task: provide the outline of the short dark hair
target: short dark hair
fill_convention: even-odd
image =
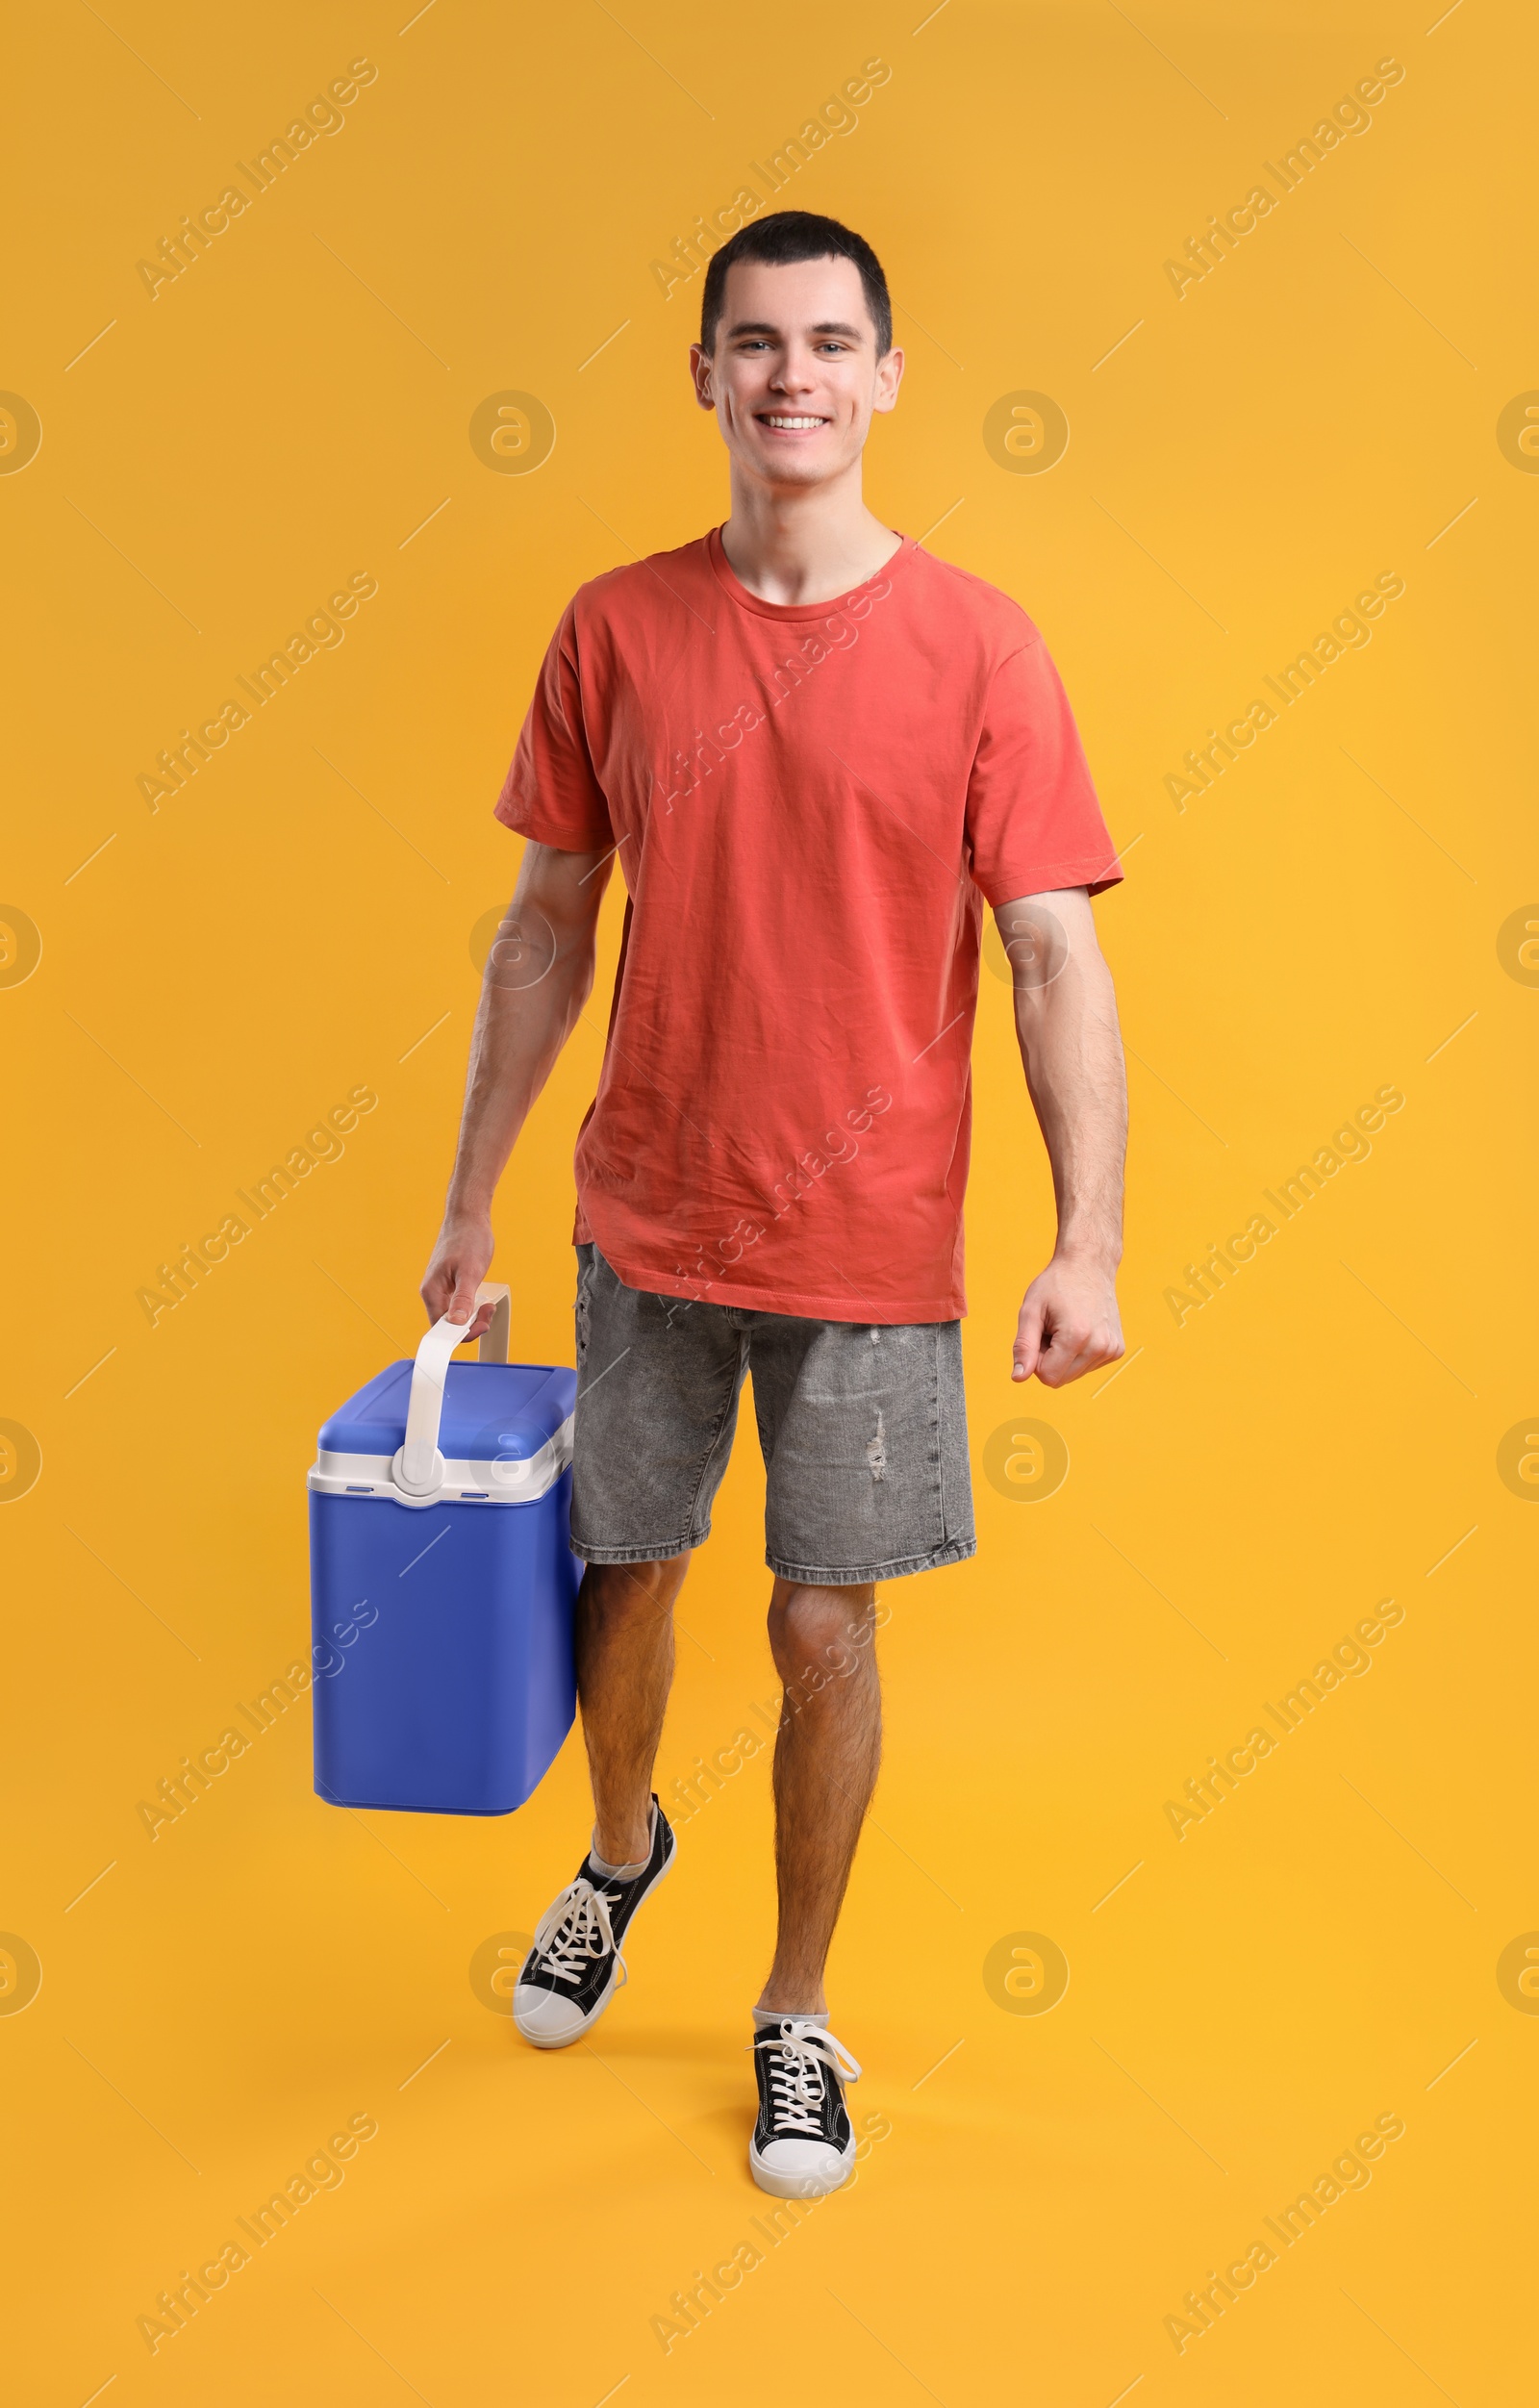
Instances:
[[[860,273],[865,299],[875,329],[878,358],[893,346],[892,306],[885,274],[873,250],[862,237],[830,217],[801,211],[778,211],[744,225],[708,262],[703,294],[700,342],[704,352],[713,353],[723,306],[726,272],[733,264],[750,261],[772,265],[797,264],[831,256],[850,258]]]

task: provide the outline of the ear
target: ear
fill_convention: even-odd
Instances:
[[[872,409],[877,412],[890,412],[895,408],[905,364],[905,356],[901,348],[894,347],[877,363]]]
[[[698,342],[692,343],[690,351],[691,370],[698,405],[705,410],[714,412],[716,405],[711,384],[712,361]]]

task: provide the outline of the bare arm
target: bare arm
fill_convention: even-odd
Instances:
[[[612,854],[567,852],[530,841],[525,848],[517,888],[489,957],[474,1028],[458,1147],[441,1231],[420,1290],[431,1321],[443,1316],[469,1324],[477,1286],[485,1279],[494,1249],[491,1212],[495,1188],[521,1127],[570,1032],[594,979],[596,920],[612,865]],[[466,1335],[478,1335],[490,1314],[481,1314]]]
[[[995,918],[1012,966],[1017,1032],[1029,1091],[1051,1163],[1059,1229],[1053,1258],[1025,1290],[1014,1348],[1014,1380],[1038,1379],[1055,1388],[1119,1357],[1124,1352],[1114,1283],[1122,1250],[1123,1176],[1127,1116],[1124,1068],[1111,975],[1097,945],[1089,897],[1082,887],[1019,899],[998,908]]]

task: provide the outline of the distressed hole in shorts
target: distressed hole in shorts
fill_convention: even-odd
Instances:
[[[879,1482],[885,1479],[887,1470],[887,1460],[884,1415],[878,1407],[874,1433],[866,1450],[866,1457],[873,1481]]]

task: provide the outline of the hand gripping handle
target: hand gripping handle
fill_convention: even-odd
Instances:
[[[438,1446],[446,1372],[454,1351],[463,1341],[469,1323],[456,1324],[445,1316],[433,1325],[418,1343],[411,1383],[405,1442],[394,1457],[391,1473],[395,1485],[408,1495],[422,1498],[434,1494],[443,1483],[443,1461]],[[476,1293],[475,1309],[490,1303],[494,1307],[491,1324],[479,1342],[479,1360],[502,1364],[508,1361],[511,1316],[510,1288],[504,1283],[482,1282]]]

